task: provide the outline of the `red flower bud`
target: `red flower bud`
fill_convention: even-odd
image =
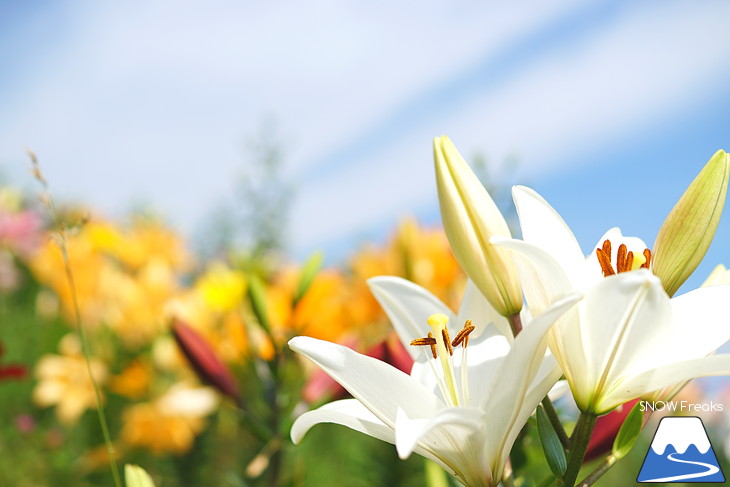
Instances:
[[[203,382],[214,387],[223,394],[231,398],[239,405],[241,400],[236,381],[230,370],[217,356],[208,342],[195,330],[180,320],[175,320],[172,327],[173,334],[177,343],[193,369],[201,380]]]
[[[27,370],[23,365],[15,364],[4,365],[0,365],[0,381],[10,379],[21,379],[27,376]],[[4,350],[2,345],[0,342],[0,357],[2,357]]]

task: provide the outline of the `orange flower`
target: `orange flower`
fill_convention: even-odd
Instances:
[[[124,424],[121,434],[122,439],[127,445],[146,448],[157,454],[168,452],[180,454],[189,450],[195,438],[205,428],[205,418],[216,409],[218,400],[211,388],[192,388],[182,384],[178,384],[170,389],[165,395],[151,402],[139,403],[127,409],[123,416]]]

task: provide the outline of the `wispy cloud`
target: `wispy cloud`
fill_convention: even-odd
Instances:
[[[430,136],[443,133],[451,134],[466,156],[484,150],[496,161],[518,153],[521,171],[535,177],[579,160],[579,156],[620,144],[640,133],[650,131],[672,120],[680,119],[687,110],[705,100],[728,95],[725,80],[730,71],[726,64],[718,61],[730,57],[730,36],[722,24],[730,11],[727,5],[702,2],[690,4],[676,3],[620,9],[570,38],[560,38],[536,50],[506,73],[489,71],[490,58],[484,59],[485,87],[452,107],[427,113],[426,117],[402,128],[395,141],[360,159],[352,158],[330,177],[312,183],[313,190],[303,196],[297,210],[302,215],[319,212],[330,195],[348,195],[335,207],[328,207],[327,218],[314,225],[298,225],[293,239],[307,246],[323,245],[336,236],[362,232],[370,225],[394,220],[393,207],[415,212],[427,204],[435,205],[430,163]],[[489,82],[489,74],[499,78],[499,83]],[[722,122],[722,114],[716,113],[717,122]],[[398,202],[390,207],[383,202]]]
[[[730,47],[723,21],[729,12],[725,4],[654,2],[637,7],[606,2],[589,5],[576,0],[495,5],[421,1],[418,8],[395,3],[379,5],[332,1],[252,4],[230,1],[204,5],[197,2],[129,2],[122,7],[100,2],[53,3],[25,18],[35,28],[8,30],[22,50],[0,61],[5,77],[0,83],[0,160],[22,160],[22,145],[31,145],[42,157],[45,169],[61,196],[77,197],[109,211],[120,212],[134,200],[146,199],[189,231],[229,191],[245,160],[244,137],[257,131],[263,116],[274,115],[289,139],[288,177],[301,182],[293,214],[291,238],[300,253],[391,220],[401,211],[417,211],[435,203],[431,169],[430,137],[448,132],[467,155],[486,149],[494,160],[518,152],[524,170],[548,171],[589,147],[615,143],[685,109],[699,98],[727,91],[721,79],[727,68],[715,60],[728,58]]]

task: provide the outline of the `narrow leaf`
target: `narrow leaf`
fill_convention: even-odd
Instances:
[[[297,288],[294,300],[295,304],[297,302],[305,295],[322,266],[324,258],[323,254],[321,252],[317,252],[312,254],[304,265],[302,269]]]
[[[631,450],[639,436],[643,425],[643,414],[640,407],[641,402],[638,402],[632,409],[626,418],[617,435],[613,447],[613,456],[619,459],[625,456]]]
[[[558,436],[545,412],[542,407],[537,407],[537,420],[538,432],[547,462],[553,474],[558,478],[562,477],[566,471],[567,465],[566,456]]]
[[[265,291],[265,285],[257,275],[252,274],[249,279],[248,292],[252,309],[259,323],[267,334],[271,336],[271,328],[267,311]]]

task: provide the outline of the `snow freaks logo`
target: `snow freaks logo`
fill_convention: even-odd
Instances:
[[[725,478],[721,470],[701,419],[697,417],[665,417],[660,422],[636,481],[642,483],[703,482],[724,482]]]

